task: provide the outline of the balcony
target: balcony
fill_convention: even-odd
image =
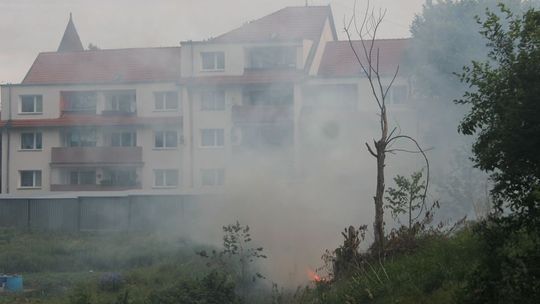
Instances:
[[[58,147],[52,148],[51,155],[51,165],[56,166],[65,166],[78,165],[87,166],[108,164],[115,165],[142,165],[142,147]]]
[[[134,111],[115,110],[103,110],[101,113],[102,115],[107,116],[136,116],[138,112]]]
[[[284,106],[262,105],[247,105],[245,106],[232,106],[232,119],[234,123],[241,124],[264,124],[287,123],[293,123],[293,106]]]
[[[129,185],[112,185],[106,184],[108,185],[98,184],[100,185],[94,184],[81,185],[61,184],[51,184],[50,191],[121,191],[126,190],[141,189],[140,183]]]

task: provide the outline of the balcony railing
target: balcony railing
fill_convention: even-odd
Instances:
[[[102,115],[107,116],[136,116],[138,112],[134,111],[115,110],[103,110],[101,113]]]
[[[111,185],[109,184],[105,185],[95,184],[79,185],[73,184],[75,185],[69,184],[51,184],[50,191],[119,191],[137,189],[141,189],[141,183],[137,183],[132,185]]]
[[[275,106],[257,105],[255,106],[248,105],[244,106],[232,106],[232,119],[234,123],[285,123],[293,121],[293,115],[294,111],[292,106]]]
[[[120,165],[124,164],[129,165],[138,164],[142,164],[142,147],[54,147],[51,152],[51,165],[80,165],[109,164]]]

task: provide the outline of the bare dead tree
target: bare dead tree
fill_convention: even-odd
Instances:
[[[423,206],[425,206],[425,200],[429,183],[429,162],[424,150],[414,138],[408,135],[396,134],[397,127],[390,129],[388,120],[386,102],[389,91],[397,77],[399,70],[398,64],[387,86],[383,84],[383,76],[380,70],[380,50],[375,46],[377,33],[386,13],[386,10],[380,10],[376,13],[370,6],[369,0],[363,14],[359,20],[356,11],[356,2],[355,0],[352,17],[344,22],[344,29],[350,46],[361,69],[362,74],[367,78],[374,98],[378,107],[378,111],[380,130],[379,140],[373,139],[373,146],[366,142],[365,144],[369,153],[376,158],[377,166],[376,190],[374,198],[375,209],[374,230],[374,248],[380,254],[384,248],[384,208],[385,177],[384,173],[386,157],[386,153],[406,152],[415,153],[421,153],[425,160],[427,168],[426,181],[426,186],[423,197]],[[391,148],[393,143],[405,139],[410,141],[417,147],[417,151],[395,148]],[[354,33],[359,39],[361,47],[355,47],[352,38]]]

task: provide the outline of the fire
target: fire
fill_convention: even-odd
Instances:
[[[309,277],[310,281],[317,282],[321,282],[323,280],[316,272],[309,269],[307,271],[308,279]]]

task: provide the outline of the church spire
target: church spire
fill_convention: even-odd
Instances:
[[[63,36],[57,51],[58,52],[82,51],[85,49],[84,48],[78,34],[72,19],[72,15],[70,12],[70,17]]]

